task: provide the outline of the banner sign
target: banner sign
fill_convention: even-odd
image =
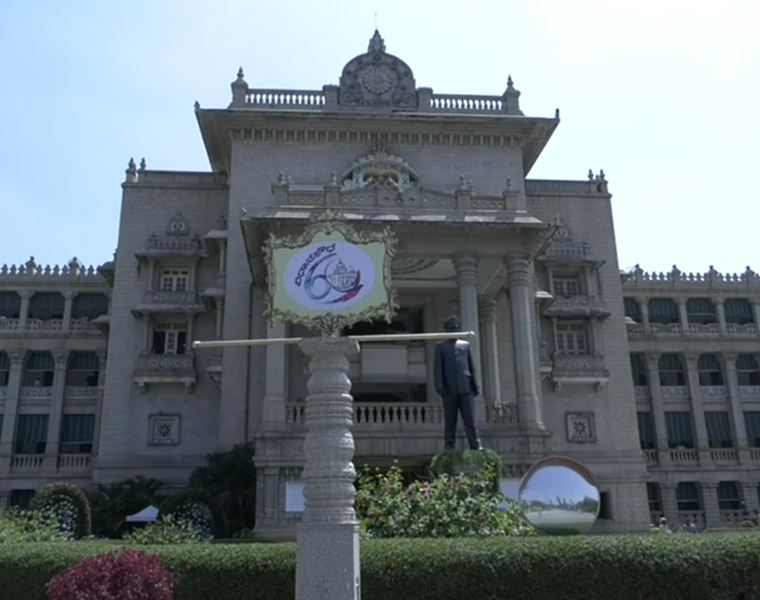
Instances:
[[[397,306],[394,293],[390,286],[390,264],[396,242],[390,230],[356,232],[346,221],[326,220],[311,223],[301,236],[278,237],[271,233],[264,248],[268,272],[268,319],[297,323],[331,332],[359,321],[381,318],[390,320]]]

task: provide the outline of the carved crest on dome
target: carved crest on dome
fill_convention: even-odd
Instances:
[[[405,62],[394,56],[386,53],[384,40],[376,30],[370,41],[367,53],[355,57],[345,65],[340,80],[339,105],[363,107],[417,108],[416,86],[412,71]]]
[[[419,177],[415,170],[401,158],[389,153],[382,147],[376,147],[372,152],[356,160],[352,165],[341,177],[342,187],[346,189],[357,189],[367,187],[389,187],[400,191],[404,191],[418,186]]]

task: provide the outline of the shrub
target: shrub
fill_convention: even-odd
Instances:
[[[212,539],[216,531],[216,519],[213,512],[213,500],[204,490],[186,489],[169,496],[160,506],[160,515],[171,515],[192,523],[200,533],[201,537],[205,539]]]
[[[128,550],[121,553],[111,552],[97,556],[86,558],[53,579],[48,586],[50,600],[117,600],[121,599],[158,600],[171,600],[173,596],[173,580],[161,564],[162,560],[160,556],[147,554],[140,551]]]
[[[207,540],[192,522],[178,518],[170,513],[159,518],[156,522],[149,524],[144,527],[135,529],[123,536],[124,540],[131,544],[144,545],[153,545],[199,543]]]
[[[460,475],[468,475],[485,479],[491,483],[491,488],[494,493],[499,493],[499,481],[502,471],[502,461],[498,454],[491,450],[474,451],[470,450],[444,450],[433,457],[430,467],[430,471],[434,476],[445,475],[453,476]]]
[[[80,539],[91,535],[91,511],[89,503],[83,492],[73,484],[59,482],[46,485],[39,489],[32,499],[30,506],[32,510],[37,511],[44,515],[50,515],[56,519],[62,532],[76,539]]]
[[[499,493],[493,493],[493,480],[486,476],[468,475],[451,476],[443,474],[431,481],[416,481],[405,487],[401,469],[394,465],[387,473],[366,468],[358,478],[356,501],[357,513],[362,522],[362,532],[371,537],[441,537],[507,535],[517,535],[532,532],[532,528],[523,521],[515,503],[509,502],[505,511],[497,508],[506,499]]]
[[[107,537],[118,537],[126,521],[126,517],[139,511],[152,504],[158,505],[157,495],[159,490],[163,485],[162,481],[142,476],[135,477],[106,485],[100,484],[87,492],[92,509],[93,533],[98,536]]]
[[[21,511],[14,507],[0,515],[0,543],[6,543],[10,544],[28,542],[40,542],[61,541],[67,539],[68,535],[61,531],[59,522],[53,517],[33,511]]]

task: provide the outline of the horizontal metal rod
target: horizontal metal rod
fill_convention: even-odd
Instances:
[[[423,341],[454,339],[471,339],[476,337],[475,333],[471,331],[464,332],[427,333],[417,334],[391,334],[369,335],[345,336],[349,339],[355,340],[360,343],[369,342]],[[276,338],[229,340],[209,341],[193,341],[191,346],[195,349],[227,347],[259,346],[273,344],[296,344],[308,338],[300,337],[296,338]]]

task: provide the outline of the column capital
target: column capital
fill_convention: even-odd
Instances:
[[[693,352],[687,352],[683,354],[683,355],[689,368],[695,367],[701,354]]]
[[[67,300],[72,300],[77,294],[78,293],[74,290],[68,289],[61,291],[62,296]]]
[[[736,362],[740,353],[733,351],[731,352],[724,352],[722,355],[724,359],[727,368],[736,368]]]
[[[17,291],[17,292],[22,300],[25,299],[29,299],[35,292],[32,290],[26,289],[22,289]]]
[[[11,363],[11,366],[18,366],[22,363],[27,351],[23,349],[8,349],[4,350],[8,357]]]
[[[675,298],[674,296],[674,301],[680,306],[685,306],[687,302],[688,298],[684,296],[676,296]]]
[[[725,302],[725,298],[723,297],[712,297],[712,299],[713,303],[717,306],[719,305],[723,305]]]
[[[52,350],[51,353],[55,361],[55,369],[65,369],[67,365],[67,361],[71,351],[70,349],[58,349],[56,350]]]
[[[492,298],[484,299],[480,298],[478,304],[478,310],[481,321],[485,323],[497,323],[497,304],[496,300]]]
[[[526,253],[510,253],[504,258],[504,262],[507,268],[509,277],[509,286],[520,284],[527,285],[530,283],[530,255]]]
[[[460,285],[470,283],[475,284],[477,280],[477,273],[480,260],[478,254],[467,252],[456,253],[453,260],[456,271],[457,280]]]
[[[646,352],[645,355],[645,359],[648,367],[658,371],[659,368],[659,362],[661,357],[661,353],[653,352]]]

